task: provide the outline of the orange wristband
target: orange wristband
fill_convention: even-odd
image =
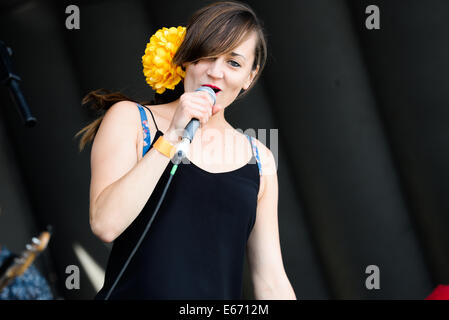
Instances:
[[[159,151],[161,153],[171,159],[173,157],[172,156],[176,150],[175,146],[165,139],[164,138],[163,136],[160,136],[156,142],[154,143],[153,147]]]

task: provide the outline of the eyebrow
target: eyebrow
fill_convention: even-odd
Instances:
[[[245,56],[242,55],[234,52],[229,53],[232,55],[230,56],[239,56],[246,60]]]

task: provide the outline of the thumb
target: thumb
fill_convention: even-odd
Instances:
[[[213,115],[220,111],[221,109],[219,106],[215,105],[212,107],[212,115]]]

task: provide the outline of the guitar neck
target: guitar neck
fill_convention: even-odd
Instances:
[[[15,278],[22,275],[26,270],[33,262],[40,252],[42,252],[46,247],[48,243],[51,234],[47,231],[41,233],[40,238],[32,238],[32,244],[27,244],[27,249],[19,256],[13,255],[6,259],[4,264],[0,269],[0,291],[10,283]]]

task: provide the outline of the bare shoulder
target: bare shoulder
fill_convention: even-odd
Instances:
[[[139,121],[139,112],[135,110],[137,107],[134,102],[126,101],[121,101],[113,105],[108,109],[101,122],[92,145],[91,158],[91,200],[95,199],[104,188],[121,177],[133,167],[137,161],[136,153],[137,129],[136,123]]]
[[[100,142],[115,142],[121,141],[125,142],[125,140],[130,143],[136,143],[137,135],[137,126],[139,119],[139,114],[136,103],[130,101],[121,101],[112,105],[106,112],[101,122],[95,137],[94,144]]]
[[[138,119],[139,115],[136,103],[131,101],[124,100],[114,104],[109,108],[105,114],[103,121],[118,121],[124,124],[133,123],[135,124]]]

